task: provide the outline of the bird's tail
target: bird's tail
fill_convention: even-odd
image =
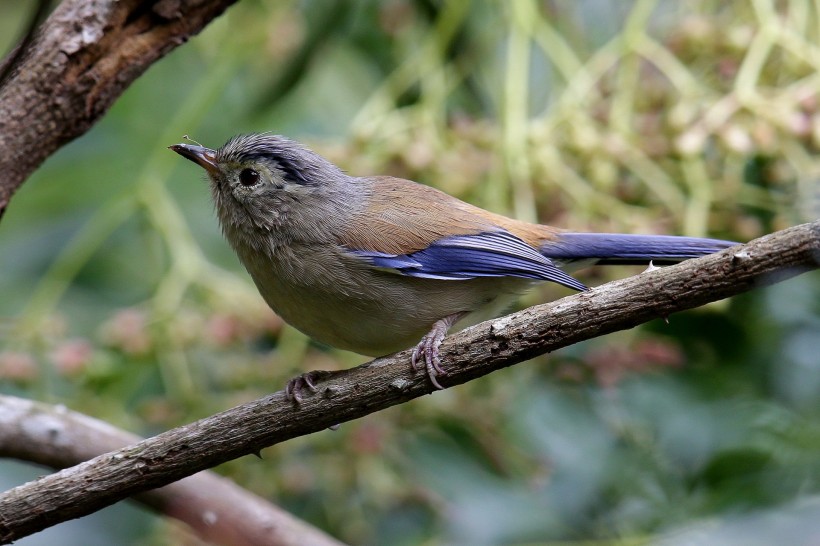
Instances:
[[[690,258],[694,258],[713,253],[738,244],[734,242],[714,239],[674,236],[595,233],[579,233],[563,232],[557,234],[556,239],[545,243],[541,248],[541,253],[558,264],[569,264],[575,262],[588,262],[608,265],[638,263],[653,261],[657,265],[675,263]]]

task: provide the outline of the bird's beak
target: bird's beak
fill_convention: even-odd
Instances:
[[[214,150],[197,145],[183,144],[170,145],[169,148],[184,157],[196,163],[212,174],[217,174],[219,171],[219,167],[215,157],[216,153]]]

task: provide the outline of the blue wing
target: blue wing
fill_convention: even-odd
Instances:
[[[354,254],[367,259],[374,266],[393,270],[403,275],[424,278],[450,280],[461,280],[482,277],[515,277],[551,281],[579,291],[587,290],[586,286],[562,271],[551,261],[525,242],[507,231],[493,231],[470,235],[462,235],[442,238],[422,250],[402,255],[362,250],[350,250]]]

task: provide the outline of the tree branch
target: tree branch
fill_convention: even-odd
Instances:
[[[13,194],[31,173],[50,155],[63,145],[86,132],[108,109],[124,90],[154,62],[198,32],[237,0],[161,0],[149,2],[142,0],[64,0],[47,19],[0,91],[0,218]]]
[[[187,524],[202,538],[210,543],[231,546],[340,546],[341,543],[283,510],[238,486],[230,480],[209,472],[201,472],[170,485],[136,495],[133,499],[162,515],[177,519]],[[141,441],[140,437],[116,428],[104,422],[66,409],[10,396],[0,395],[0,457],[9,457],[59,469],[74,465],[99,455]]]
[[[430,393],[432,387],[424,374],[416,374],[409,365],[410,351],[404,351],[334,375],[331,381],[320,383],[318,392],[297,406],[287,401],[282,391],[176,429],[15,488],[0,495],[0,540],[11,541],[64,520],[83,516],[139,492],[158,487],[242,455],[258,452],[263,447],[321,430]],[[820,220],[794,227],[712,255],[624,279],[544,305],[540,305],[509,316],[481,323],[447,338],[440,349],[448,374],[439,378],[444,386],[453,386],[556,349],[603,334],[633,327],[640,323],[783,280],[820,266]]]

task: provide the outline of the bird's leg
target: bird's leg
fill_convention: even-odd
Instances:
[[[321,370],[314,370],[299,375],[289,380],[285,387],[285,394],[287,399],[296,402],[297,404],[301,402],[302,398],[301,393],[305,388],[312,393],[316,393],[318,389],[315,384],[316,381],[326,379],[336,372]]]
[[[436,379],[437,375],[442,375],[446,373],[441,366],[441,362],[439,356],[439,348],[450,327],[456,322],[465,316],[468,312],[458,312],[443,318],[435,322],[429,332],[424,335],[414,350],[411,359],[412,366],[416,370],[420,369],[420,358],[423,354],[424,360],[424,367],[431,382],[436,388],[442,390],[444,389]]]

